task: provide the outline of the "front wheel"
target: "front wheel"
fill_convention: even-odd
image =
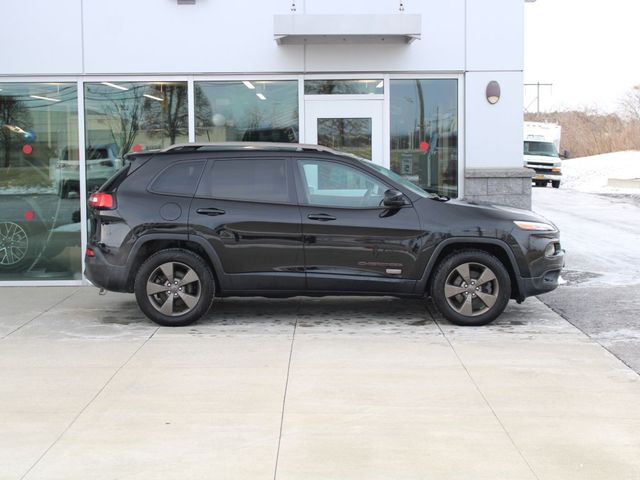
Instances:
[[[135,278],[134,289],[138,305],[144,314],[150,319],[163,326],[183,326],[191,324],[206,314],[212,304],[215,292],[215,284],[212,272],[206,263],[201,257],[190,251],[181,249],[166,249],[156,253],[147,259],[140,268]]]
[[[552,181],[552,187],[557,189],[558,188],[560,187],[560,181]]]
[[[500,315],[505,309],[511,294],[511,284],[508,272],[502,262],[496,257],[484,251],[467,249],[454,253],[446,257],[439,265],[434,276],[431,288],[431,295],[435,304],[442,314],[452,323],[463,326],[478,326],[488,324]]]

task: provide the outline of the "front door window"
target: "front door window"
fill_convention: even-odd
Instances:
[[[384,197],[384,193],[388,187],[370,175],[340,163],[325,161],[310,160],[299,162],[302,174],[305,198],[303,202],[309,205],[355,208],[367,208],[378,207]]]

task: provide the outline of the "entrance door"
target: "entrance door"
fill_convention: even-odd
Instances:
[[[384,165],[382,119],[383,104],[382,100],[307,100],[305,104],[305,143],[322,145],[342,151],[355,154],[368,159],[379,165]]]

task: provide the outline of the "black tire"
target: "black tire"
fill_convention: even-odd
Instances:
[[[560,181],[552,181],[552,187],[557,189],[558,188],[560,187]]]
[[[431,285],[431,296],[435,304],[445,318],[457,325],[466,326],[480,326],[490,323],[504,311],[511,295],[511,283],[509,275],[504,265],[497,257],[484,251],[471,249],[466,249],[451,254],[443,259],[438,266]]]
[[[69,194],[69,190],[67,182],[63,181],[61,181],[59,187],[59,198],[64,199],[68,198]]]
[[[203,258],[190,251],[176,248],[162,250],[152,255],[143,263],[135,277],[134,289],[137,302],[143,313],[154,322],[164,326],[183,326],[188,325],[196,321],[206,314],[210,308],[215,294],[215,281],[211,270]]]

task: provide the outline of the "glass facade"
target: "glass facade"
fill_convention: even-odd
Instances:
[[[298,82],[294,80],[248,80],[243,81],[195,82],[195,107],[196,141],[203,142],[245,141],[299,143],[298,92]]]
[[[61,187],[64,178],[79,178],[77,92],[75,83],[0,83],[0,280],[68,280],[81,278],[81,266],[80,199],[78,195],[61,196]]]
[[[127,152],[163,148],[176,143],[188,143],[188,103],[186,82],[97,82],[84,84],[85,115],[86,169],[87,192],[93,191],[105,182],[122,164],[122,158]],[[77,179],[69,179],[63,183],[63,196],[74,191],[79,192]]]
[[[0,281],[49,280],[82,280],[81,209],[80,167],[85,169],[87,194],[96,189],[122,165],[124,154],[133,151],[159,149],[194,138],[200,142],[247,141],[300,142],[300,88],[308,95],[328,95],[322,101],[341,102],[341,95],[352,95],[348,101],[359,102],[354,96],[381,95],[365,101],[382,102],[382,95],[389,95],[390,146],[383,158],[389,159],[392,170],[430,191],[457,197],[458,190],[458,82],[456,78],[428,79],[392,79],[388,81],[378,79],[356,80],[236,80],[156,81],[84,80],[69,82],[0,82]],[[373,134],[381,129],[370,120],[347,112],[344,117],[324,116],[317,119],[318,142],[371,159]],[[78,87],[83,95],[84,122],[78,114]],[[324,170],[317,170],[323,185],[330,179]],[[84,134],[84,152],[80,151],[80,134]],[[189,110],[189,98],[193,98],[193,111]],[[190,119],[195,129],[189,132]],[[168,188],[175,187],[174,182],[168,182]]]
[[[391,142],[390,162],[392,170],[428,191],[454,197],[458,195],[458,87],[456,79],[433,79],[397,80],[391,79],[390,84],[390,120]]]
[[[348,80],[304,80],[304,91],[306,95],[341,95],[384,94],[384,81],[381,79]]]

